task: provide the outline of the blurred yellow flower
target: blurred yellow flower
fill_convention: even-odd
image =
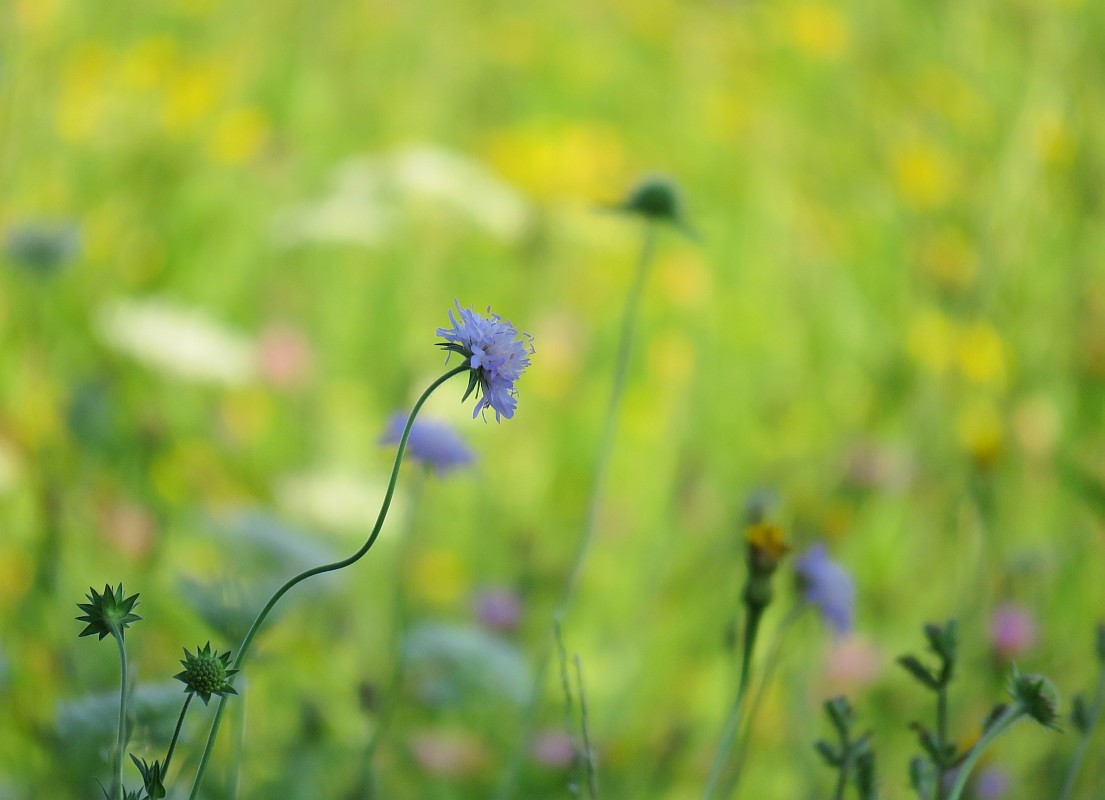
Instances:
[[[935,309],[927,309],[912,320],[907,335],[907,349],[911,356],[922,366],[931,372],[941,375],[947,372],[952,365],[956,355],[957,333],[955,324],[943,313]]]
[[[980,320],[962,328],[958,337],[957,352],[960,370],[965,378],[974,383],[995,388],[999,388],[1004,385],[1007,375],[1007,359],[1003,342],[995,329],[986,321]]]
[[[685,250],[682,255],[665,258],[659,266],[660,279],[665,289],[665,296],[679,307],[689,311],[699,310],[712,294],[711,272],[706,268],[698,251]]]
[[[240,164],[253,158],[263,146],[269,135],[269,126],[266,118],[259,109],[249,107],[229,111],[219,119],[208,145],[208,152],[214,161],[230,165]]]
[[[249,445],[265,434],[269,427],[273,416],[273,405],[271,397],[267,391],[255,387],[239,389],[230,393],[224,398],[221,409],[221,419],[230,435],[240,444]]]
[[[830,4],[818,2],[807,2],[796,6],[791,12],[789,27],[792,39],[797,47],[808,55],[827,60],[838,60],[847,50],[850,38],[848,21],[838,8]]]
[[[146,38],[138,41],[123,54],[119,72],[122,85],[129,89],[149,89],[161,86],[172,72],[176,64],[178,55],[175,41],[168,36],[160,35]]]
[[[462,598],[470,588],[470,578],[463,561],[455,551],[442,548],[431,548],[420,554],[413,565],[413,587],[417,594],[429,603],[438,606],[452,605]]]
[[[957,437],[960,443],[979,467],[986,468],[991,467],[1000,455],[1005,433],[1004,421],[1001,412],[990,397],[976,397],[963,406],[957,414],[955,423]]]
[[[58,0],[17,0],[15,7],[15,23],[24,32],[37,32],[51,27],[57,18],[59,5]]]
[[[24,550],[17,547],[10,547],[0,552],[0,608],[14,608],[19,599],[23,597],[30,586],[31,579],[34,574],[34,567],[29,556]]]
[[[611,189],[626,184],[625,153],[616,129],[601,124],[578,122],[566,125],[545,122],[505,131],[493,137],[489,145],[488,160],[504,178],[538,197],[560,199],[571,197],[595,200],[611,196]]]
[[[893,167],[897,190],[902,198],[910,205],[921,210],[929,210],[945,205],[950,199],[955,187],[953,168],[947,154],[930,144],[913,143],[901,147],[893,156]]]
[[[102,43],[91,41],[76,47],[62,66],[60,88],[55,115],[55,127],[60,137],[67,142],[85,142],[93,137],[106,113],[108,94],[105,78],[110,59],[110,52]]]
[[[1050,398],[1041,395],[1026,399],[1017,406],[1012,419],[1012,429],[1018,443],[1024,452],[1035,458],[1046,458],[1054,452],[1059,439],[1062,428],[1061,416],[1055,404]]]
[[[683,332],[676,330],[670,330],[654,337],[649,345],[647,352],[647,361],[650,372],[663,384],[685,385],[695,370],[696,352],[693,342]]]
[[[1054,111],[1039,113],[1035,121],[1034,144],[1038,157],[1046,164],[1054,166],[1063,166],[1072,162],[1077,152],[1077,141],[1071,132],[1068,124],[1062,115]]]
[[[745,536],[751,561],[764,566],[773,569],[791,549],[784,539],[780,526],[772,523],[758,522],[748,526]]]
[[[208,114],[214,103],[220,87],[220,74],[210,65],[193,62],[179,66],[177,73],[169,79],[161,111],[161,121],[167,133],[178,135],[189,130]]]

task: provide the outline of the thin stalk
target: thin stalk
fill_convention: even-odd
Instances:
[[[721,796],[728,797],[736,793],[747,757],[753,725],[767,690],[778,666],[785,637],[790,628],[808,606],[803,603],[798,603],[790,610],[779,625],[764,663],[762,671],[744,717],[743,729],[736,747],[733,774],[727,787]]]
[[[966,785],[972,770],[987,746],[1010,727],[1017,720],[1026,713],[1024,707],[1019,703],[1015,702],[1005,710],[976,743],[958,770],[955,782],[946,800],[958,800]]]
[[[581,661],[580,656],[576,653],[574,660],[577,688],[580,704],[580,722],[584,753],[584,761],[586,768],[588,791],[590,800],[598,800],[598,794],[597,775],[595,767],[594,756],[590,735],[589,717],[583,681]]]
[[[406,671],[406,659],[401,642],[409,625],[409,611],[406,586],[416,515],[429,467],[416,473],[410,492],[410,510],[406,516],[403,529],[399,537],[392,614],[393,649],[396,654],[396,662],[383,698],[384,705],[375,729],[365,751],[364,760],[367,770],[367,797],[376,797],[376,784],[372,771],[373,757],[381,741],[391,726],[398,703],[397,699]]]
[[[168,772],[185,716],[191,701],[194,696],[195,692],[189,692],[184,702],[169,745],[162,769],[162,774],[163,778],[167,778]]]
[[[760,623],[766,606],[758,605],[748,605],[745,626],[739,683],[736,695],[726,718],[720,742],[714,758],[709,777],[703,795],[703,800],[709,800],[715,796],[729,754],[732,749],[739,725],[750,674],[752,654]]]
[[[412,425],[423,404],[435,390],[449,379],[470,369],[467,362],[449,371],[437,379],[423,392],[414,405],[401,437],[385,495],[373,530],[361,548],[346,559],[309,569],[293,577],[277,590],[262,609],[247,632],[239,648],[232,669],[239,669],[259,629],[277,602],[295,585],[313,576],[345,568],[360,560],[372,547],[379,535],[392,501],[399,471]],[[218,704],[207,741],[200,761],[188,800],[195,800],[213,748],[227,700],[224,694]]]
[[[937,691],[937,736],[939,748],[943,749],[947,742],[947,707],[948,701],[947,684],[939,687]],[[937,771],[936,794],[936,800],[940,800],[943,790],[946,768],[942,757],[940,764],[936,765]]]
[[[613,382],[600,435],[588,504],[583,527],[575,546],[561,594],[554,611],[554,620],[562,619],[571,603],[587,556],[593,542],[609,469],[618,417],[626,382],[639,304],[655,250],[658,224],[650,220],[644,223],[644,232],[634,277],[622,316]],[[516,748],[495,796],[499,800],[506,800],[513,795],[524,756],[528,749],[533,728],[536,722],[537,706],[545,680],[551,656],[551,644],[547,639],[536,662],[534,679],[524,711]]]
[[[124,753],[126,738],[126,720],[128,665],[123,634],[121,630],[114,630],[114,637],[118,643],[121,665],[120,688],[120,699],[116,751],[115,775],[114,779],[113,792],[117,800],[123,800],[124,793],[122,781]]]
[[[247,703],[245,686],[239,694],[241,700],[234,705],[237,718],[237,737],[235,743],[234,769],[230,789],[230,800],[237,800],[240,793],[242,770],[247,739],[246,724]]]
[[[1088,728],[1081,738],[1067,772],[1060,796],[1060,800],[1068,800],[1072,794],[1076,778],[1089,746],[1093,731],[1105,705],[1105,665],[1099,671],[1093,704],[1090,713]]]
[[[848,777],[852,768],[852,758],[850,754],[846,754],[840,767],[839,774],[833,795],[833,800],[844,800],[844,794],[846,789]]]
[[[567,652],[563,642],[561,622],[558,618],[554,623],[554,632],[558,659],[561,687],[564,699],[564,720],[565,732],[569,735],[572,749],[571,768],[571,778],[568,785],[569,793],[573,796],[579,796],[579,785],[578,778],[583,759],[576,744],[576,740],[574,732],[574,711],[570,681],[568,671],[568,661]]]

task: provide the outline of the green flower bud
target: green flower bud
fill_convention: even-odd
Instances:
[[[614,207],[614,210],[639,215],[651,221],[668,222],[692,238],[696,236],[686,221],[681,193],[676,185],[670,180],[660,177],[651,177],[643,180],[633,188],[622,202]]]
[[[144,787],[149,800],[160,800],[166,796],[167,792],[163,784],[162,766],[160,762],[156,760],[151,764],[147,764],[145,759],[140,760],[132,754],[129,755],[142,776]]]
[[[185,659],[179,662],[186,668],[173,677],[186,685],[186,692],[192,692],[198,695],[206,706],[213,694],[224,696],[237,693],[231,685],[228,679],[239,670],[228,668],[230,660],[230,651],[220,654],[212,651],[209,642],[202,648],[197,648],[197,652],[194,656],[185,648]]]
[[[1042,675],[1021,675],[1015,672],[1009,686],[1009,694],[1016,700],[1026,713],[1041,725],[1058,730],[1057,721],[1059,717],[1059,693],[1054,684]]]

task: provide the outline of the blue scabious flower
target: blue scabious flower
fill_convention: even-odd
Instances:
[[[798,577],[798,585],[804,600],[817,608],[826,622],[841,636],[851,631],[854,619],[855,589],[852,577],[844,568],[829,557],[825,545],[817,543],[796,559],[795,566]]]
[[[460,320],[451,309],[449,313],[452,328],[437,328],[437,335],[447,340],[438,344],[451,354],[460,353],[471,370],[469,384],[462,401],[476,390],[478,399],[473,415],[473,419],[489,408],[494,410],[497,422],[512,417],[517,406],[515,383],[530,362],[529,356],[533,353],[532,337],[525,333],[520,340],[518,330],[510,323],[488,309],[486,317],[470,309],[461,309],[458,302],[456,307]]]
[[[410,458],[424,463],[434,468],[440,474],[471,464],[474,460],[474,455],[449,426],[444,423],[419,417],[413,424],[407,440],[407,453]],[[397,444],[400,440],[408,418],[405,412],[396,412],[389,420],[386,428],[380,439],[380,444]]]

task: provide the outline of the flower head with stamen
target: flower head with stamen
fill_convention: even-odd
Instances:
[[[459,317],[450,309],[451,328],[439,327],[436,334],[446,340],[438,345],[450,353],[461,354],[470,370],[469,384],[462,401],[475,391],[478,399],[472,418],[491,408],[495,413],[497,422],[512,417],[517,406],[515,383],[530,362],[529,356],[534,352],[531,335],[523,334],[519,340],[518,330],[508,321],[488,309],[486,317],[468,308],[462,309],[457,302],[456,307]]]

